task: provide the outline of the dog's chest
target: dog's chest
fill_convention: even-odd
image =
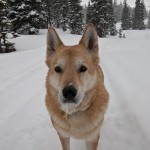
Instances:
[[[77,139],[91,140],[97,137],[98,136],[101,125],[103,118],[101,114],[95,116],[95,115],[94,111],[92,114],[94,115],[90,116],[83,112],[79,112],[71,115],[64,116],[64,112],[61,117],[62,118],[64,119],[60,119],[56,117],[51,120],[53,120],[53,124],[56,129],[61,136],[62,134],[62,137],[73,137]]]
[[[100,122],[89,117],[84,115],[85,114],[80,113],[79,114],[71,115],[73,116],[68,116],[67,122],[68,122],[70,127],[69,132],[71,135],[72,136],[75,138],[88,139],[92,139],[96,136],[99,131],[100,127]]]

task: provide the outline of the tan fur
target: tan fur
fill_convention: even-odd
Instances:
[[[97,34],[92,24],[89,24],[85,30],[81,40],[78,45],[72,46],[65,46],[62,42],[54,29],[50,26],[47,36],[47,55],[46,62],[49,69],[47,76],[46,83],[47,94],[46,95],[46,106],[50,114],[53,125],[57,131],[60,138],[62,144],[63,150],[70,150],[69,142],[69,138],[73,137],[77,139],[84,139],[86,142],[87,150],[96,150],[98,143],[100,130],[108,103],[108,94],[105,88],[104,83],[104,79],[102,71],[99,66],[98,47],[98,41]],[[62,96],[62,90],[66,84],[73,84],[77,88],[78,92],[77,96],[78,102],[77,104],[64,104],[61,102]],[[87,66],[88,70],[83,73],[79,73],[78,70],[82,63]],[[59,74],[54,71],[55,65],[59,65],[63,68],[63,72]]]

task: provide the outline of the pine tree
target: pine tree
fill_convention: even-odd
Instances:
[[[60,27],[64,30],[62,31],[66,31],[68,27],[68,9],[69,11],[68,1],[67,0],[62,0],[61,2],[61,4],[60,13],[61,11],[60,16]]]
[[[51,19],[53,20],[51,20],[54,27],[59,28],[60,28],[60,24],[61,12],[61,1],[59,0],[51,0],[51,14],[52,18]]]
[[[51,26],[52,25],[52,21],[51,18],[52,20],[51,7],[51,0],[44,0],[44,1],[46,5],[45,9],[47,14],[47,29],[49,25]]]
[[[49,18],[50,18],[51,25],[57,28],[62,28],[64,32],[65,31],[66,31],[68,27],[68,20],[69,6],[68,4],[69,0],[50,0],[49,3],[50,7],[49,5],[49,12],[50,10],[49,16],[50,14]]]
[[[122,13],[123,9],[123,4],[121,2],[118,4],[117,0],[114,0],[113,6],[114,10],[114,15],[117,22],[120,22],[121,20]]]
[[[122,38],[122,29],[119,29],[119,38]]]
[[[115,18],[117,22],[119,21],[118,16],[118,4],[117,0],[114,0],[113,2],[114,14]]]
[[[123,38],[126,38],[125,32],[123,35]]]
[[[108,35],[109,31],[109,1],[103,0],[91,0],[92,4],[92,12],[91,12],[93,17],[91,18],[91,22],[95,25],[97,32],[100,37],[106,37],[104,36]]]
[[[88,6],[84,5],[82,8],[83,20],[83,26],[86,26],[87,22],[87,12]]]
[[[86,23],[90,23],[92,18],[92,6],[89,0],[88,4],[86,18]]]
[[[39,14],[38,18],[39,20],[39,24],[38,29],[43,29],[47,28],[47,23],[48,25],[47,21],[48,23],[48,14],[47,5],[47,1],[45,0],[36,0],[37,2],[36,4],[35,2],[36,6],[35,4],[36,7],[31,7],[36,10],[37,10],[38,14]],[[34,5],[34,3],[32,4]]]
[[[147,28],[150,29],[150,12],[149,10],[148,19]]]
[[[131,27],[131,20],[129,11],[126,0],[124,2],[124,6],[122,14],[122,20],[121,18],[122,23],[121,26],[123,30],[129,30]]]
[[[144,8],[144,19],[147,19],[148,17],[148,13],[146,9],[146,7],[144,2],[143,0]]]
[[[132,29],[136,29],[141,30],[145,29],[144,20],[144,2],[140,0],[136,0],[136,4],[135,9],[133,20]]]
[[[30,5],[31,3],[32,12],[35,11],[36,15],[35,14],[35,18],[34,20],[31,16],[32,20],[32,26],[37,28],[38,29],[42,28],[46,28],[47,16],[47,12],[45,11],[46,5],[46,4],[45,0],[29,0],[31,1]]]
[[[145,7],[144,0],[142,0],[140,4],[142,5],[140,5],[141,9],[141,11],[140,15],[141,13],[140,18],[141,21],[140,26],[141,31],[142,30],[146,29],[146,25],[144,24],[145,16]]]
[[[41,9],[45,6],[41,5],[43,4],[41,0],[21,0],[23,1],[17,0],[8,0],[9,5],[10,7],[10,11],[9,16],[12,22],[11,30],[18,33],[23,34],[36,34],[38,33],[38,29],[43,28],[41,27],[46,27],[46,21],[47,23],[46,17],[47,19],[45,11]]]
[[[109,0],[110,4],[109,5],[109,10],[108,8],[109,12],[109,21],[108,19],[109,23],[109,31],[111,36],[113,36],[117,35],[116,25],[116,21],[114,15],[114,11],[112,3],[112,0]]]
[[[0,0],[0,53],[6,53],[11,52],[16,50],[14,46],[14,43],[9,42],[7,39],[7,34],[9,30],[10,24],[11,23],[7,16],[8,12],[7,5],[6,1],[2,0]]]
[[[80,34],[82,33],[83,17],[82,10],[82,6],[80,5],[81,1],[82,0],[69,0],[69,17],[68,15],[69,23],[69,27],[71,34]]]

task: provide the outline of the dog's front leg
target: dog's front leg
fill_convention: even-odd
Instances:
[[[94,141],[86,141],[86,149],[89,150],[97,150],[98,143],[99,139],[99,135]]]
[[[58,134],[62,145],[63,150],[70,150],[70,138],[65,138]]]

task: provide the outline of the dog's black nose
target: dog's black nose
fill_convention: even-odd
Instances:
[[[64,102],[76,103],[75,102],[75,98],[77,93],[77,89],[73,86],[72,85],[70,86],[65,86],[62,92],[65,99]]]

